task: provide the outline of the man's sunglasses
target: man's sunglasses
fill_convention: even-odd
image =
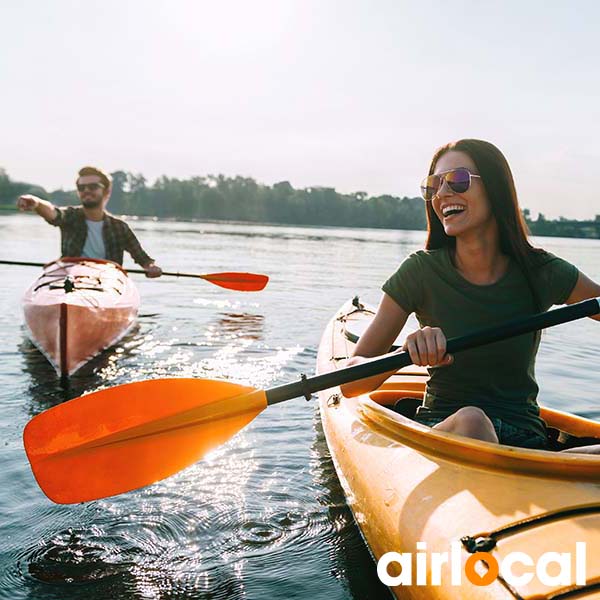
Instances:
[[[85,184],[77,184],[77,189],[79,192],[83,192],[87,190],[94,191],[98,190],[99,189],[104,189],[104,185],[100,183],[89,183]]]
[[[469,189],[472,177],[480,178],[480,175],[473,174],[468,169],[460,167],[438,174],[427,176],[421,183],[421,191],[423,198],[427,201],[431,201],[439,191],[445,181],[450,189],[455,193],[464,193]]]

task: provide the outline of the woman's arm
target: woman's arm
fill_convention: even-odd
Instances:
[[[591,298],[600,297],[600,285],[592,280],[584,274],[580,272],[575,286],[565,304],[571,304]],[[600,314],[590,317],[595,320],[600,321]]]
[[[352,357],[345,366],[351,366],[367,362],[374,357],[378,357],[388,351],[405,324],[407,319],[408,315],[391,297],[384,293],[376,314],[373,320],[360,338]],[[377,388],[395,372],[393,371],[364,379],[343,384],[341,390],[344,396],[349,397],[357,396]]]
[[[348,361],[346,367],[367,362],[388,351],[405,324],[409,314],[403,309],[390,297],[385,292],[375,317],[358,342],[352,358]],[[446,337],[440,328],[426,326],[408,335],[402,349],[397,351],[408,351],[412,361],[415,365],[426,366],[446,366],[452,364],[454,358],[446,352]],[[344,396],[349,397],[357,396],[371,391],[378,388],[383,382],[395,373],[395,370],[360,380],[343,384],[340,388]]]

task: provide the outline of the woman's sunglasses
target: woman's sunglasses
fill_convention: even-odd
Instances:
[[[80,192],[84,192],[87,188],[91,191],[95,191],[101,188],[104,189],[104,185],[100,183],[90,183],[86,184],[77,184],[77,190]]]
[[[480,175],[473,174],[467,168],[457,168],[442,173],[428,176],[421,183],[421,191],[423,198],[427,201],[431,201],[438,192],[445,181],[450,189],[455,193],[464,193],[469,189],[472,177],[480,178]]]

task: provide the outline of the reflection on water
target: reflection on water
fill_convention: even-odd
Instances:
[[[322,491],[317,501],[327,510],[328,520],[332,525],[331,535],[324,539],[330,549],[329,555],[332,565],[332,575],[346,583],[350,593],[348,597],[363,600],[390,600],[392,596],[388,588],[380,582],[376,574],[375,563],[362,538],[353,518],[352,513],[346,502],[343,490],[335,474],[335,470],[327,444],[317,408],[314,421],[315,436],[312,449],[311,472],[315,482]]]
[[[259,341],[263,339],[264,316],[245,313],[225,313],[219,316],[218,326],[220,330],[220,334],[225,337],[235,337],[243,339],[249,339],[255,341]]]
[[[28,395],[31,400],[30,404],[33,411],[31,414],[36,414],[54,405],[74,397],[65,389],[56,373],[55,369],[51,365],[42,353],[26,338],[19,344],[18,349],[23,358],[23,371],[29,375]],[[39,409],[34,409],[35,404],[39,405]]]
[[[134,327],[117,345],[101,353],[83,366],[77,372],[67,379],[61,379],[44,355],[26,337],[23,329],[23,339],[18,347],[23,359],[22,367],[24,372],[29,375],[29,384],[28,389],[32,416],[62,402],[75,398],[92,389],[99,389],[105,382],[105,374],[114,364],[131,356],[140,341],[136,337],[139,327]]]

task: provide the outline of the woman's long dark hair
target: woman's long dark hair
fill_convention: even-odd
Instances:
[[[528,239],[528,229],[519,207],[514,181],[508,162],[499,149],[489,142],[475,139],[463,139],[443,146],[437,150],[432,159],[429,174],[433,174],[438,160],[449,151],[464,152],[474,162],[490,203],[491,209],[497,224],[501,251],[514,260],[523,272],[532,295],[536,312],[541,310],[540,298],[534,286],[531,274],[531,262],[534,255],[545,252],[532,246]],[[456,241],[454,237],[446,235],[443,226],[434,211],[431,202],[426,203],[428,230],[426,249],[436,249],[444,247],[455,248]]]

